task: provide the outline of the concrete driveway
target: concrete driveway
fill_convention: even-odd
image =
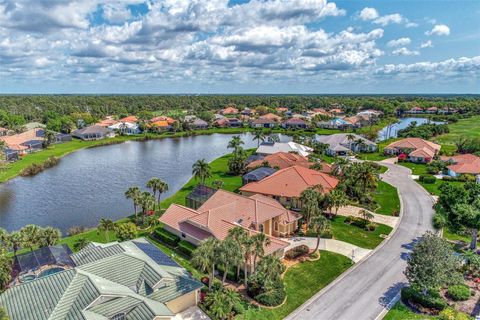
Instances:
[[[427,230],[433,230],[432,219],[434,211],[432,197],[410,177],[411,173],[408,168],[389,163],[381,163],[390,169],[382,176],[383,180],[391,184],[397,188],[401,197],[402,213],[400,222],[392,236],[383,243],[367,258],[354,266],[296,310],[285,319],[314,319],[329,320],[376,319],[397,294],[406,281],[403,271],[406,265],[406,259],[413,243]]]

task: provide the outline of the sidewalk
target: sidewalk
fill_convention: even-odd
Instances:
[[[398,217],[377,214],[368,210],[374,217],[371,221],[375,222],[376,223],[387,225],[393,228],[397,223],[399,219]],[[348,205],[350,206],[341,207],[338,211],[338,215],[344,216],[348,216],[361,217],[360,211],[365,209],[358,207]]]
[[[329,251],[343,255],[351,259],[356,263],[364,258],[368,254],[373,250],[361,248],[352,244],[337,240],[331,239],[325,239],[321,238],[320,241],[319,250]],[[294,237],[286,239],[281,239],[290,243],[290,245],[284,250],[286,251],[294,247],[301,245],[307,245],[311,249],[315,249],[317,241],[317,238],[311,237]]]

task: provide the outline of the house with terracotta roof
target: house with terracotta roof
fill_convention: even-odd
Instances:
[[[405,154],[408,158],[409,161],[419,163],[429,163],[439,153],[441,146],[430,141],[419,138],[406,138],[394,142],[390,144],[384,148],[384,153],[388,155],[398,155]]]
[[[21,155],[25,154],[42,149],[43,145],[44,137],[45,133],[45,129],[41,128],[34,128],[21,133],[8,136],[0,136],[0,140],[4,143],[7,153],[15,152]]]
[[[343,113],[345,112],[341,109],[339,108],[332,108],[334,109],[330,109],[329,111],[332,115],[333,114],[337,116],[345,114]]]
[[[285,107],[277,107],[276,110],[278,113],[284,113],[289,111],[289,109]]]
[[[149,127],[155,130],[169,130],[172,126],[168,124],[168,122],[164,120],[160,121],[157,121],[149,124],[148,127]]]
[[[286,206],[296,209],[301,209],[302,205],[300,198],[301,193],[305,190],[312,187],[318,187],[323,193],[327,193],[334,189],[340,181],[334,177],[322,172],[296,165],[280,170],[273,174],[257,182],[253,182],[245,185],[239,189],[241,193],[246,196],[251,196],[256,194],[260,194],[274,199]]]
[[[221,119],[214,121],[214,124],[218,127],[223,128],[228,127],[232,127],[236,128],[244,126],[243,125],[242,121],[237,118],[224,118],[222,119]]]
[[[422,114],[424,113],[424,109],[420,107],[415,107],[411,108],[411,109],[407,111],[407,113],[414,114]]]
[[[261,117],[251,122],[251,126],[255,128],[274,128],[277,124],[277,122],[275,120]]]
[[[268,113],[259,117],[260,118],[274,120],[276,122],[281,122],[282,118],[282,117],[273,113]]]
[[[447,163],[448,174],[453,177],[457,177],[464,174],[479,175],[480,173],[480,157],[472,154],[462,154],[458,155],[452,156],[447,156],[441,157],[441,160]]]
[[[135,116],[129,116],[125,117],[121,119],[119,119],[119,122],[125,122],[136,123],[138,122],[138,118]]]
[[[151,123],[153,123],[161,121],[165,121],[169,124],[167,125],[171,125],[176,122],[176,120],[172,118],[165,116],[158,116],[151,119],[150,120]]]
[[[224,109],[220,110],[220,112],[219,113],[223,115],[235,115],[239,113],[238,109],[234,107],[230,106],[229,106]]]
[[[438,112],[438,108],[434,106],[433,107],[427,108],[426,113],[432,114],[436,114]]]
[[[196,210],[177,204],[172,204],[159,219],[166,230],[193,244],[197,245],[202,241],[210,237],[214,237],[220,240],[226,239],[229,230],[235,227],[242,227],[251,234],[262,232],[270,237],[271,243],[265,249],[266,254],[275,254],[281,256],[288,243],[275,237],[285,237],[296,231],[301,215],[287,209],[277,201],[262,195],[245,196],[219,189]]]
[[[247,170],[252,170],[259,167],[265,166],[266,163],[270,168],[284,169],[296,165],[305,167],[306,168],[310,168],[314,163],[310,161],[307,157],[294,153],[282,152],[278,152],[273,154],[265,156],[260,159],[251,162],[246,166]],[[331,166],[324,162],[322,171],[327,172],[331,172]]]

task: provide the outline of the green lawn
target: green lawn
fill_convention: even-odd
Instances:
[[[451,184],[455,184],[459,185],[463,184],[463,182],[455,181],[448,181],[448,182],[438,179],[434,182],[436,183],[431,184],[425,183],[417,180],[417,182],[431,194],[434,195],[439,195],[440,193],[439,188],[441,185],[446,183]]]
[[[474,116],[466,119],[461,119],[457,122],[448,125],[450,133],[446,134],[436,137],[434,140],[441,144],[445,144],[454,145],[456,141],[460,138],[480,138],[480,116]]]
[[[358,246],[362,248],[373,249],[381,243],[385,239],[379,236],[382,234],[387,235],[392,231],[391,227],[379,223],[375,231],[366,231],[361,228],[351,225],[344,223],[346,217],[340,216],[336,216],[331,220],[331,224],[333,236],[334,239],[347,242]]]
[[[287,301],[280,307],[272,309],[251,309],[247,310],[246,314],[237,317],[238,319],[279,320],[284,318],[316,293],[335,279],[352,265],[351,260],[341,255],[326,251],[321,251],[321,258],[317,261],[301,263],[291,267],[285,275],[284,279],[286,287]]]
[[[427,316],[429,315],[423,315],[415,313],[409,309],[401,302],[397,302],[389,311],[382,320],[414,320],[433,319],[437,317]]]
[[[383,151],[386,146],[399,139],[395,138],[392,138],[392,139],[385,140],[377,143],[378,149],[378,151],[373,153],[364,153],[358,154],[355,156],[359,159],[373,161],[380,161],[391,158],[393,157],[390,155],[384,155]]]
[[[467,234],[460,234],[452,232],[447,228],[444,228],[443,231],[443,237],[448,240],[453,241],[462,241],[466,243],[470,243],[471,239],[471,236]]]
[[[374,194],[374,198],[378,205],[378,207],[374,212],[385,215],[392,215],[393,211],[400,212],[400,201],[398,196],[397,189],[389,184],[383,181],[379,181],[377,189]]]
[[[412,174],[415,175],[424,175],[428,174],[426,169],[426,165],[424,164],[420,164],[409,162],[398,162],[398,164],[408,168],[412,170]]]

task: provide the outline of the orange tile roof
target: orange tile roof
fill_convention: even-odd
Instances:
[[[237,109],[233,107],[228,107],[222,110],[223,115],[224,114],[238,114],[238,109]]]
[[[161,121],[165,121],[170,125],[176,122],[176,120],[172,118],[165,116],[159,116],[151,119],[150,122],[154,123],[157,122]]]
[[[158,127],[168,127],[169,125],[167,121],[157,121],[152,123],[151,122],[151,126]]]
[[[323,189],[324,192],[328,192],[338,186],[339,180],[325,173],[316,171],[311,169],[296,165],[285,169],[280,170],[273,174],[257,182],[252,182],[238,189],[241,191],[277,196],[290,197],[299,197],[302,192],[308,188],[320,185]]]
[[[259,119],[265,119],[277,121],[281,121],[282,117],[274,114],[273,113],[269,113],[259,117]]]
[[[458,155],[450,157],[440,157],[444,161],[453,162],[453,164],[449,165],[447,168],[453,171],[458,174],[480,174],[480,157],[476,156],[472,154],[461,154],[463,155]]]
[[[284,107],[279,107],[275,109],[279,112],[285,112],[289,110],[288,108]]]
[[[278,167],[279,169],[283,169],[294,165],[298,165],[309,168],[313,163],[308,160],[308,158],[294,153],[279,152],[267,156],[262,159],[251,162],[246,168],[251,169],[261,166],[265,162],[269,163],[270,167],[274,168]]]
[[[19,151],[28,149],[28,146],[21,145],[32,140],[44,140],[44,136],[39,134],[45,130],[41,128],[35,128],[21,133],[9,136],[0,136],[0,140],[3,141],[8,148]]]
[[[343,113],[343,110],[338,108],[334,108],[334,109],[329,110],[329,112],[339,114]]]
[[[394,142],[385,147],[386,150],[391,149],[414,149],[409,155],[417,157],[429,157],[431,158],[440,150],[441,146],[430,141],[424,140],[420,138],[407,138]]]
[[[103,120],[102,120],[99,122],[94,125],[96,125],[104,127],[108,127],[115,124],[119,122],[119,121],[113,119],[107,118]]]
[[[120,119],[119,122],[127,122],[134,123],[138,122],[138,118],[135,116],[127,116],[127,117]]]

